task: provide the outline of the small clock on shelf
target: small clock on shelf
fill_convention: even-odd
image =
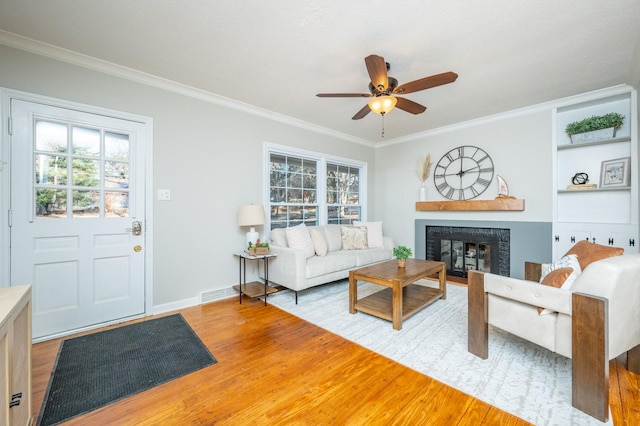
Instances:
[[[452,200],[468,200],[476,198],[486,190],[493,179],[494,169],[493,161],[487,152],[478,147],[472,146],[459,146],[446,153],[438,162],[434,170],[434,183],[438,191],[445,197]]]

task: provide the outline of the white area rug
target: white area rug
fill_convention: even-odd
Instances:
[[[353,315],[348,313],[348,281],[339,281],[299,293],[299,304],[295,306],[294,293],[286,291],[270,295],[268,299],[270,303],[288,312],[468,394],[537,425],[602,425],[602,423],[571,406],[571,360],[495,328],[490,328],[489,359],[483,360],[467,352],[467,288],[462,286],[447,284],[447,299],[438,301],[403,322],[402,330],[394,331],[390,322],[359,312]],[[358,299],[383,288],[367,283],[359,283]],[[436,286],[433,282],[421,281],[422,284]]]

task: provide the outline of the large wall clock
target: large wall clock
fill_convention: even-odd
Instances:
[[[434,170],[434,182],[437,189],[444,197],[454,200],[469,200],[477,197],[485,191],[492,181],[494,172],[494,166],[491,157],[483,149],[473,146],[459,146],[446,153],[438,162]]]

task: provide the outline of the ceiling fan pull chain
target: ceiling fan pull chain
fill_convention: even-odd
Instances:
[[[381,114],[382,122],[382,124],[381,137],[384,138],[384,130],[385,132],[384,125],[384,118],[385,114]]]

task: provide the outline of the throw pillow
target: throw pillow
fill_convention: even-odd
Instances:
[[[279,228],[271,230],[270,234],[270,238],[272,243],[277,246],[287,247],[287,241],[286,230],[282,228]]]
[[[308,231],[304,223],[296,226],[286,228],[287,241],[289,247],[302,250],[307,258],[311,257],[315,255],[315,251],[312,240]]]
[[[540,280],[542,285],[546,285],[557,288],[561,288],[570,276],[575,270],[571,267],[563,267],[554,270],[546,275],[544,279]],[[547,314],[553,312],[549,309],[538,307],[538,314],[540,315]]]
[[[331,252],[341,250],[342,246],[341,235],[341,226],[336,224],[330,224],[323,226],[328,244],[328,251]]]
[[[573,254],[577,255],[582,271],[591,263],[606,258],[621,255],[624,253],[624,249],[619,247],[605,246],[593,243],[586,240],[581,240],[572,247],[565,255]]]
[[[309,228],[310,235],[313,243],[314,248],[316,255],[321,256],[325,256],[328,251],[328,243],[324,232],[322,228],[316,227],[315,226]]]
[[[352,250],[367,249],[367,227],[346,226],[342,226],[341,228],[342,250]]]
[[[543,264],[542,273],[540,279],[541,284],[549,274],[556,270],[563,268],[572,268],[572,273],[559,287],[565,290],[569,290],[578,277],[582,272],[582,270],[577,255],[572,254],[561,257],[562,258],[555,261],[551,264]]]
[[[375,222],[364,222],[354,221],[353,224],[355,226],[365,226],[367,229],[367,246],[370,248],[383,248],[384,246],[383,242],[382,223],[381,221]]]

